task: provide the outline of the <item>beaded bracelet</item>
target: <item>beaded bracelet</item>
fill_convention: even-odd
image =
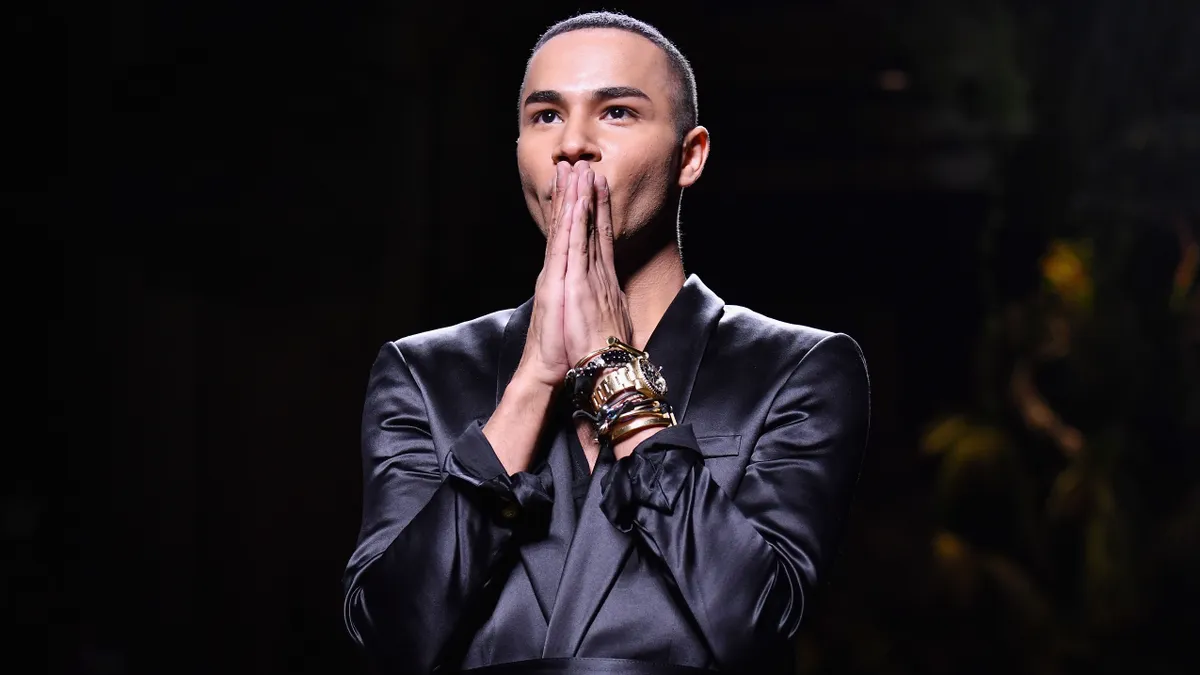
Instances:
[[[625,350],[615,347],[607,347],[581,359],[578,365],[568,371],[564,380],[566,391],[570,393],[572,401],[577,408],[586,407],[595,383],[596,377],[605,370],[629,363],[633,360],[633,356]]]

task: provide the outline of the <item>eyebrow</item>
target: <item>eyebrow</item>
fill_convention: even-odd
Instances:
[[[607,87],[594,90],[589,95],[590,101],[597,102],[623,98],[639,98],[650,102],[650,98],[645,92],[635,87],[621,86]],[[542,103],[565,106],[565,98],[560,92],[553,90],[539,90],[531,93],[524,101],[525,106]]]

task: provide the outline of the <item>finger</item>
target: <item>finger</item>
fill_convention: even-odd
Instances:
[[[594,173],[586,161],[579,161],[575,169],[577,193],[572,222],[572,227],[568,265],[568,275],[578,279],[586,278],[589,268],[588,238],[590,233],[588,220],[589,212],[589,203],[594,193],[593,189]]]
[[[556,241],[566,239],[568,228],[562,226],[567,223],[564,212],[573,202],[577,193],[577,179],[573,171],[566,169],[564,176],[565,180],[561,182],[566,186],[562,188],[562,195],[553,217],[554,226],[556,234]],[[565,240],[558,243],[566,244]]]
[[[589,259],[589,272],[594,276],[598,273],[603,274],[602,265],[603,261],[600,246],[600,229],[598,225],[599,203],[599,192],[597,188],[600,176],[592,171],[590,178],[591,187],[589,191],[591,196],[588,201],[589,219],[588,245]]]
[[[552,198],[549,206],[543,201],[539,202],[542,215],[543,232],[546,238],[545,251],[545,255],[548,257],[553,247],[555,236],[555,224],[554,220],[555,210],[554,205],[556,200],[555,195],[557,188],[556,181],[556,177],[551,177],[549,189]]]
[[[595,177],[595,173],[587,162],[580,162],[581,168],[579,172],[579,182],[578,184],[579,198],[583,200],[587,206],[586,214],[590,216],[594,213],[593,204],[594,206],[595,192],[594,185]],[[593,224],[590,217],[585,221],[589,228],[585,235],[590,240],[590,228]]]
[[[574,197],[576,199],[582,194],[586,187],[584,181],[587,172],[589,168],[589,163],[585,160],[579,160],[567,170],[575,177],[578,191]]]
[[[600,189],[603,178],[597,173],[593,181],[593,191],[595,195],[592,214],[593,224],[589,245],[591,252],[591,269],[595,272],[602,272],[604,261],[604,253],[601,247],[603,232],[600,221],[601,201],[602,197]]]
[[[574,201],[577,199],[578,183],[576,172],[570,170],[565,162],[561,161],[559,171],[556,175],[556,183],[561,184],[565,182],[565,187],[562,191],[562,196],[555,219],[553,242],[548,254],[545,266],[549,271],[550,278],[559,281],[565,278],[567,270],[570,238],[569,234],[571,226]],[[565,177],[565,181],[559,181],[557,177]]]
[[[558,162],[555,174],[551,179],[551,202],[549,208],[543,211],[547,227],[547,256],[553,248],[559,224],[563,199],[567,185],[567,166],[565,162]]]
[[[556,217],[560,212],[564,195],[567,187],[567,175],[569,172],[569,165],[564,161],[557,162],[552,192],[551,209],[552,217]]]
[[[597,208],[597,204],[594,198],[589,205],[589,222],[588,241],[589,271],[594,274],[601,271],[602,260],[599,245],[599,229],[596,225]],[[593,188],[593,193],[595,196],[596,192]]]
[[[587,248],[588,229],[587,224],[587,208],[586,197],[580,196],[576,200],[572,208],[571,227],[567,274],[567,278],[578,282],[584,280],[588,274],[589,264]]]
[[[567,207],[572,205],[577,198],[578,194],[578,175],[573,171],[569,169],[565,170],[566,186],[559,207],[558,213],[560,221]]]
[[[611,194],[609,186],[605,177],[597,174],[595,182],[596,186],[596,225],[598,245],[597,257],[606,270],[612,271],[615,278],[615,265],[613,253],[613,244],[614,238],[611,205]]]
[[[558,225],[554,245],[548,257],[546,264],[547,272],[550,278],[560,282],[565,278],[568,266],[570,232],[573,213],[573,206],[572,202],[566,202],[564,211]]]

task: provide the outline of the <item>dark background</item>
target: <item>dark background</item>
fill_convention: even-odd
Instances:
[[[1186,257],[1195,246],[1200,25],[1191,2],[1013,2],[690,3],[684,8],[612,5],[656,25],[690,58],[698,76],[701,121],[712,133],[713,151],[703,179],[683,199],[684,264],[721,297],[780,319],[848,333],[861,343],[871,368],[874,405],[871,443],[845,553],[802,632],[798,659],[803,672],[891,673],[1185,671],[1194,619],[1196,531],[1195,284]],[[503,9],[447,3],[123,2],[84,9],[69,28],[69,199],[90,212],[50,230],[63,298],[50,323],[50,453],[28,478],[6,478],[7,604],[17,618],[17,639],[47,655],[54,671],[87,673],[362,673],[363,663],[341,626],[341,572],[355,542],[360,505],[359,418],[368,369],[382,342],[519,304],[531,295],[543,248],[521,200],[515,170],[515,105],[525,57],[543,28],[588,6],[533,3]],[[1049,402],[1087,435],[1140,394],[1106,455],[1079,472],[1099,486],[1066,526],[1042,513],[1054,477],[1076,465],[1023,426],[1003,377],[988,379],[989,364],[1019,362],[1022,348],[995,336],[1002,319],[1054,304],[1038,260],[1056,240],[1093,242],[1096,301],[1077,328],[1100,342],[1125,330],[1117,348],[1088,351],[1048,380]],[[1007,432],[976,475],[1017,456],[1021,469],[990,489],[963,488],[970,505],[946,496],[947,470],[924,432],[955,411]],[[1121,514],[1125,537],[1090,539],[1092,513]],[[1008,522],[1032,505],[1029,531]]]

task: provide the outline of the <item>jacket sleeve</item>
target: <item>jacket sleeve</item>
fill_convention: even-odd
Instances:
[[[837,333],[822,340],[803,356],[775,397],[736,495],[727,495],[710,476],[689,423],[665,429],[644,441],[605,477],[602,507],[614,526],[632,533],[660,558],[723,668],[752,663],[756,654],[793,636],[800,624],[806,599],[837,549],[865,450],[869,421],[869,386],[865,363],[855,341]]]
[[[480,422],[472,422],[446,450],[444,460],[438,461],[424,398],[395,342],[383,346],[371,370],[362,423],[363,509],[359,539],[344,576],[344,620],[351,637],[366,649],[369,658],[392,672],[431,672],[470,614],[473,602],[491,578],[500,573],[515,540],[547,511],[553,495],[549,472],[507,474],[483,434]]]

